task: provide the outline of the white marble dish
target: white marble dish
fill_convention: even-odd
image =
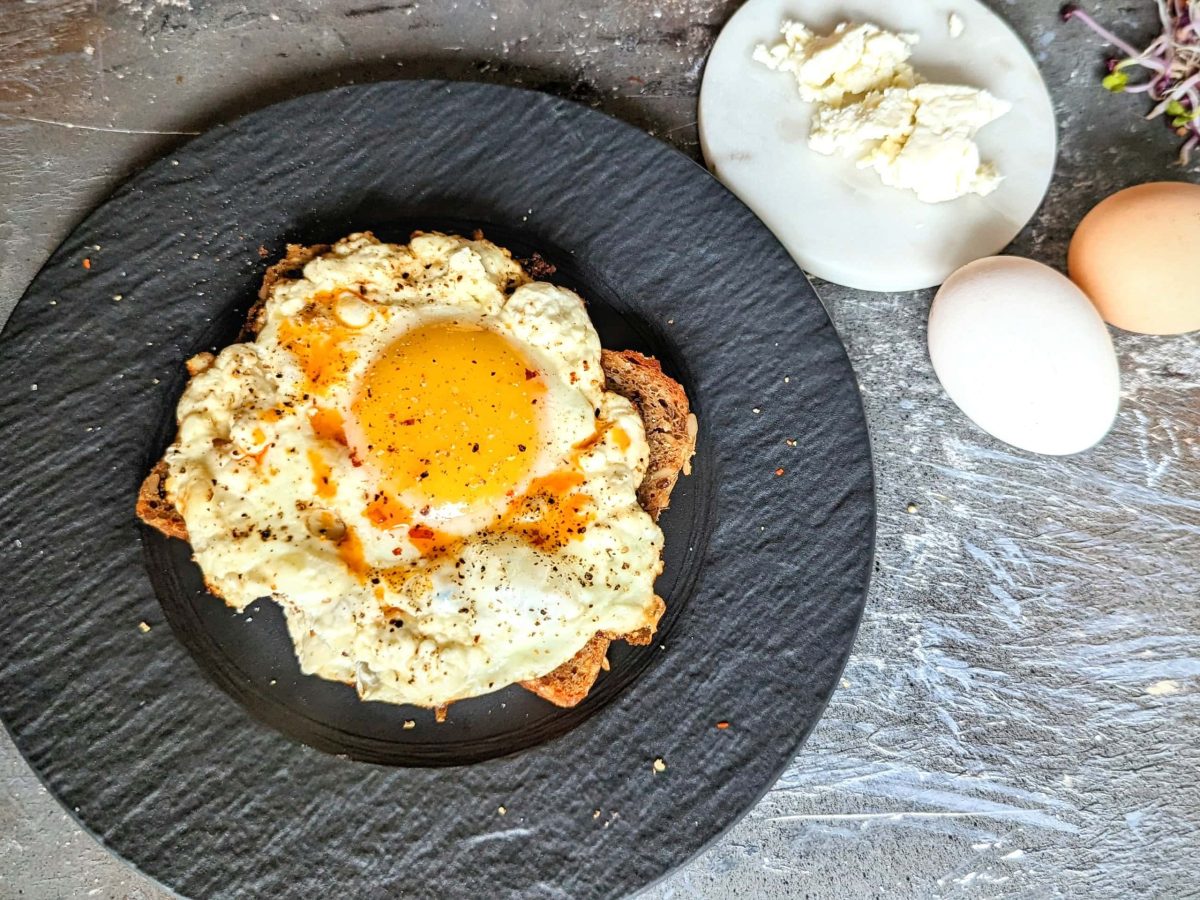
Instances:
[[[904,291],[936,286],[963,264],[1001,251],[1031,219],[1043,199],[1053,171],[1057,147],[1054,115],[1046,85],[1026,47],[1000,18],[976,0],[900,3],[883,0],[749,0],[732,18],[719,37],[707,63],[699,101],[699,128],[703,154],[711,171],[757,213],[805,270],[827,280],[868,291]],[[782,20],[797,19],[823,35],[842,21],[872,22],[888,30],[914,32],[921,36],[910,62],[926,80],[979,86],[1014,104],[1011,112],[982,130],[977,139],[984,160],[995,162],[1006,180],[988,197],[968,196],[941,204],[924,204],[912,193],[883,185],[873,171],[857,169],[852,161],[819,155],[806,146],[813,106],[801,100],[791,74],[772,71],[750,58],[756,43],[775,43]],[[951,37],[950,16],[957,15],[965,28],[959,37]]]

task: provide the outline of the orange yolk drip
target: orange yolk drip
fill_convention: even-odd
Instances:
[[[585,482],[583,474],[575,471],[559,471],[534,480],[525,494],[513,501],[507,512],[484,533],[518,535],[540,550],[552,552],[585,533],[594,515],[587,509],[591,499],[584,494],[570,493]],[[408,532],[408,540],[424,557],[432,558],[460,551],[466,540],[419,523],[411,526]],[[398,548],[395,552],[398,556],[402,551]]]
[[[323,498],[330,498],[336,495],[337,487],[331,479],[332,469],[319,452],[313,448],[306,453],[312,470],[313,479],[317,496]]]
[[[411,521],[411,512],[391,494],[386,491],[380,491],[365,508],[365,515],[377,528],[391,529]]]
[[[622,427],[617,426],[612,428],[612,434],[614,442],[618,448],[623,451],[628,449],[631,443],[631,439],[628,433]]]
[[[363,546],[355,531],[352,527],[347,527],[345,534],[337,544],[337,550],[340,558],[350,571],[361,578],[365,577],[369,570],[365,557]]]
[[[453,549],[460,547],[463,543],[462,539],[455,537],[422,524],[416,524],[409,529],[408,540],[424,557],[432,557],[442,555]]]
[[[538,405],[547,390],[534,365],[512,343],[498,333],[465,324],[435,323],[409,331],[384,350],[367,371],[352,405],[354,429],[348,434],[353,454],[373,463],[397,492],[408,492],[431,504],[473,504],[499,499],[511,493],[526,477],[539,447],[541,411]]]
[[[295,356],[305,374],[309,390],[314,393],[325,394],[332,385],[344,380],[346,373],[357,357],[357,352],[344,348],[343,344],[353,331],[340,323],[331,313],[337,292],[322,292],[313,296],[300,316],[283,320],[278,329],[279,344]]]
[[[347,444],[342,416],[338,410],[329,408],[318,408],[310,414],[310,422],[315,434],[318,438],[343,445]]]
[[[561,471],[551,473],[532,482],[526,496],[543,495],[550,497],[556,497],[564,494],[572,489],[581,485],[585,480],[582,473],[575,471]]]
[[[555,551],[585,532],[592,516],[587,510],[589,499],[586,495],[570,492],[585,481],[583,474],[575,471],[554,472],[533,481],[525,495],[510,508],[502,523],[502,531],[522,536],[540,550]]]

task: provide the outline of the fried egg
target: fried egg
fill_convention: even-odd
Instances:
[[[303,266],[302,277],[275,282],[258,313],[256,338],[193,360],[193,375],[177,407],[178,438],[168,451],[166,488],[186,524],[194,555],[211,590],[237,610],[266,595],[282,606],[303,672],[354,684],[363,699],[436,707],[545,675],[572,657],[597,632],[622,634],[654,626],[661,608],[652,589],[661,568],[662,532],[635,499],[650,456],[642,420],[628,400],[604,390],[599,340],[579,295],[550,283],[532,282],[508,252],[485,240],[418,232],[407,245],[386,244],[365,232],[349,236]]]

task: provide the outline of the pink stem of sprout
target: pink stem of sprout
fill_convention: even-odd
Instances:
[[[1089,14],[1078,6],[1071,5],[1065,8],[1062,13],[1064,21],[1069,21],[1077,19],[1093,30],[1096,34],[1131,58],[1138,58],[1142,53],[1104,27]]]

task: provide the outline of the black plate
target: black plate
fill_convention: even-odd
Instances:
[[[57,250],[13,313],[0,342],[2,488],[0,499],[0,711],[19,748],[58,798],[116,852],[182,893],[199,896],[311,896],[336,888],[357,896],[619,895],[644,885],[686,860],[735,821],[770,785],[817,721],[849,653],[870,576],[874,518],[869,444],[851,368],[814,291],[764,226],[698,166],[644,134],[588,109],[543,95],[487,85],[404,82],[340,89],[271,107],[198,139],[128,182]],[[274,604],[261,602],[239,617],[205,593],[186,548],[137,525],[131,516],[137,485],[170,436],[185,356],[232,340],[266,264],[258,249],[329,240],[359,228],[402,241],[413,228],[475,229],[522,255],[538,251],[560,267],[555,278],[584,294],[605,345],[652,351],[686,387],[702,423],[696,471],[679,485],[664,521],[667,567],[658,585],[669,611],[653,647],[613,649],[613,668],[576,710],[559,710],[516,688],[455,705],[441,727],[427,713],[357,701],[350,689],[300,675]]]

